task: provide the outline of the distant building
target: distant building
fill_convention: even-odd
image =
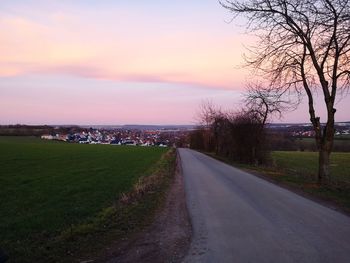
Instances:
[[[42,134],[41,139],[51,140],[56,139],[56,136],[50,135],[43,135]]]

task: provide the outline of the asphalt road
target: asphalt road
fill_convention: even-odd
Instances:
[[[193,229],[193,237],[188,256],[185,258],[185,262],[276,262],[280,263],[291,262],[344,262],[350,263],[350,221],[349,217],[259,178],[225,164],[200,153],[186,149],[179,149],[185,184],[187,203]]]

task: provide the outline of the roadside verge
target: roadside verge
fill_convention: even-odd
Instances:
[[[158,208],[153,215],[149,225],[145,227],[142,231],[136,232],[126,238],[112,243],[95,262],[141,262],[146,263],[177,262],[181,262],[187,253],[190,244],[192,231],[186,204],[185,192],[180,160],[177,152],[176,163],[172,174],[166,186],[162,190],[164,194]]]

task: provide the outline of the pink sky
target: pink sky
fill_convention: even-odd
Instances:
[[[124,124],[128,123],[149,124],[190,124],[195,122],[195,115],[201,101],[209,99],[225,108],[238,108],[245,81],[249,76],[246,69],[242,69],[244,46],[250,44],[252,39],[244,34],[244,30],[235,23],[228,24],[230,16],[215,0],[179,1],[147,1],[147,3],[116,3],[122,1],[64,1],[2,1],[0,9],[0,101],[0,124],[20,123],[33,124]],[[299,110],[285,115],[283,122],[307,122],[308,118],[304,104]],[[337,116],[339,121],[348,121],[349,98],[345,98],[337,105],[338,111]],[[322,105],[320,99],[317,104]]]

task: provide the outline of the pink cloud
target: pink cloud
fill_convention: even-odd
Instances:
[[[231,89],[238,86],[243,82],[244,70],[238,70],[233,67],[242,59],[240,49],[235,50],[234,46],[240,45],[239,41],[224,36],[220,39],[214,39],[204,31],[193,33],[185,30],[181,32],[177,31],[169,35],[157,34],[156,30],[151,32],[152,38],[149,38],[143,34],[138,35],[139,30],[137,21],[130,21],[128,32],[118,27],[118,22],[114,25],[105,24],[103,30],[99,30],[102,25],[97,26],[86,20],[80,21],[72,17],[61,14],[55,15],[48,15],[46,25],[42,25],[27,18],[20,17],[6,16],[0,19],[0,29],[3,33],[0,39],[2,46],[0,53],[0,76],[20,75],[33,73],[42,74],[50,74],[63,73],[86,78],[107,79],[119,81],[152,82],[163,82],[193,84],[211,88]],[[121,25],[125,26],[125,20]]]

